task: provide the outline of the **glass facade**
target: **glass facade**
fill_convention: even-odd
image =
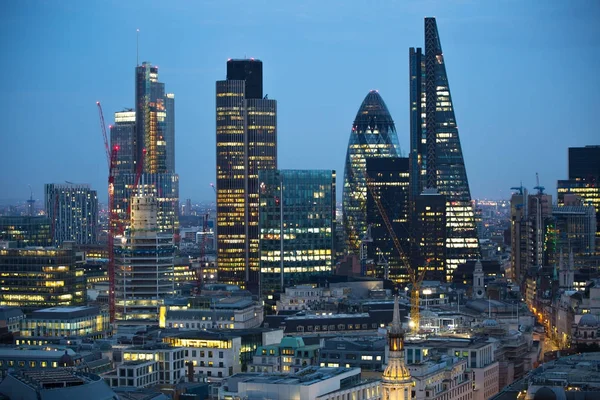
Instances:
[[[216,82],[216,136],[217,152],[216,156],[217,226],[217,262],[220,282],[237,285],[258,293],[259,275],[259,229],[258,225],[259,201],[259,182],[258,175],[260,170],[273,170],[277,168],[277,101],[256,97],[263,92],[257,89],[255,83],[263,80],[256,75],[263,70],[261,60],[229,60],[227,65],[228,75],[236,78]],[[260,62],[261,68],[246,65]],[[246,93],[247,87],[253,87],[252,92]]]
[[[395,234],[399,241],[405,256],[410,256],[409,195],[409,158],[392,157],[394,158],[366,158],[366,169],[373,191],[367,191],[367,225],[371,227],[372,244],[368,246],[368,258],[374,261],[374,264],[379,266],[374,275],[380,278],[385,276],[384,266],[378,264],[387,263],[388,272],[387,278],[397,282],[408,282],[408,277],[406,268],[400,257],[373,197],[372,193],[378,196],[381,204],[385,210]]]
[[[52,245],[51,226],[50,221],[47,217],[27,216],[0,216],[0,241],[16,241],[18,247],[37,246],[48,247]]]
[[[420,189],[436,189],[446,197],[446,278],[450,281],[453,271],[461,264],[480,257],[479,243],[467,175],[458,132],[445,64],[435,18],[425,18],[425,54],[421,55],[421,49],[410,48],[410,70],[411,165],[413,176],[411,181],[420,181]]]
[[[309,282],[310,276],[328,274],[333,272],[335,249],[335,209],[336,175],[333,170],[271,170],[259,172],[260,190],[260,220],[259,224],[260,234],[260,272],[261,294],[265,295],[283,291],[285,287]]]
[[[135,174],[136,170],[135,136],[136,128],[135,111],[130,109],[114,113],[115,124],[110,126],[110,138],[111,148],[118,145],[119,149],[117,153],[114,188],[114,208],[120,220],[127,221],[127,201],[130,195],[125,192],[125,184],[124,179],[125,175]]]
[[[46,307],[84,305],[87,299],[86,282],[83,269],[77,265],[77,258],[74,250],[29,248],[25,249],[0,249],[0,306],[12,306],[22,308],[25,312]]]
[[[65,241],[73,241],[77,244],[93,244],[97,243],[98,230],[98,206],[97,193],[95,190],[91,190],[89,185],[83,184],[45,184],[45,207],[46,213],[51,222],[53,229],[52,233],[54,246],[60,246]]]
[[[350,135],[346,157],[344,175],[343,198],[343,221],[347,250],[351,254],[359,254],[361,240],[367,229],[367,190],[365,173],[367,157],[396,157],[399,153],[399,145],[395,126],[385,103],[377,91],[372,90],[367,95],[361,105],[355,118]]]
[[[596,247],[600,248],[600,185],[597,181],[580,179],[572,179],[568,180],[559,180],[557,185],[558,197],[558,205],[561,206],[565,205],[565,195],[575,195],[579,197],[584,205],[594,206],[596,218]]]

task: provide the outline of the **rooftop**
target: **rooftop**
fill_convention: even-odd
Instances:
[[[308,386],[331,378],[345,373],[352,372],[352,375],[360,375],[360,368],[342,368],[307,367],[294,374],[273,374],[265,375],[258,373],[241,373],[231,376],[239,381],[237,382],[246,382],[266,384],[293,385],[299,385]]]

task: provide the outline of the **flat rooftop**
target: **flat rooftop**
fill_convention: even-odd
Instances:
[[[90,306],[77,306],[75,307],[53,307],[34,311],[28,319],[65,319],[78,318],[86,316],[92,316],[101,313],[100,307]]]
[[[360,374],[360,368],[342,368],[308,367],[293,375],[285,374],[275,374],[263,375],[259,373],[239,373],[231,377],[239,380],[238,382],[262,383],[266,384],[293,385],[301,385],[306,386],[311,385],[317,382],[323,381],[344,373],[353,371]]]

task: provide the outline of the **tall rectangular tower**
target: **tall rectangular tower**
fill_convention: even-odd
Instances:
[[[98,208],[97,191],[90,189],[90,185],[84,184],[77,184],[68,183],[64,184],[45,184],[45,206],[46,214],[52,223],[53,230],[52,231],[53,242],[55,246],[60,246],[65,241],[73,241],[77,244],[93,244],[97,243],[98,226]]]
[[[124,194],[122,198],[125,202],[135,194],[134,187],[137,164],[143,164],[141,181],[148,185],[153,185],[152,189],[146,186],[145,191],[152,191],[157,200],[158,208],[158,226],[161,232],[174,233],[178,231],[179,178],[175,171],[175,96],[171,93],[165,93],[165,84],[158,81],[158,67],[153,65],[149,62],[144,62],[136,67],[135,78],[135,132],[132,145],[134,150],[134,168],[130,172],[117,179],[116,188],[124,187]]]
[[[383,208],[402,247],[403,252],[408,259],[410,255],[409,186],[409,158],[388,157],[386,158],[366,158],[366,171],[372,190],[367,192],[367,226],[371,226],[372,245],[368,246],[368,256],[377,265],[382,263],[387,264],[388,274],[387,278],[396,282],[409,282],[408,272],[395,246],[382,216],[375,202],[373,194],[379,197],[379,201]],[[376,276],[384,277],[380,267]]]
[[[422,58],[420,49],[410,49],[410,62],[411,152],[411,183],[421,182],[421,189],[435,189],[446,198],[446,279],[451,280],[453,272],[460,264],[480,257],[479,243],[470,192],[449,85],[442,49],[435,18],[425,18],[425,54]]]
[[[262,61],[253,59],[245,60],[228,60],[227,65],[227,79],[216,83],[216,150],[217,230],[217,260],[219,271],[219,279],[223,282],[239,285],[258,293],[259,275],[259,236],[258,221],[259,193],[258,170],[272,170],[277,168],[277,101],[262,98]]]
[[[283,291],[286,286],[308,283],[311,276],[329,274],[333,273],[335,241],[335,203],[336,173],[331,170],[265,170],[259,172],[260,190],[259,196],[260,202],[260,264],[261,296]]]

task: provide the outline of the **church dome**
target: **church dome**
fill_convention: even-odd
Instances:
[[[595,327],[599,325],[599,323],[596,317],[590,314],[586,314],[581,317],[581,318],[578,324],[578,326],[586,326]]]
[[[557,400],[557,397],[553,390],[547,387],[543,387],[536,391],[536,392],[533,400]]]

